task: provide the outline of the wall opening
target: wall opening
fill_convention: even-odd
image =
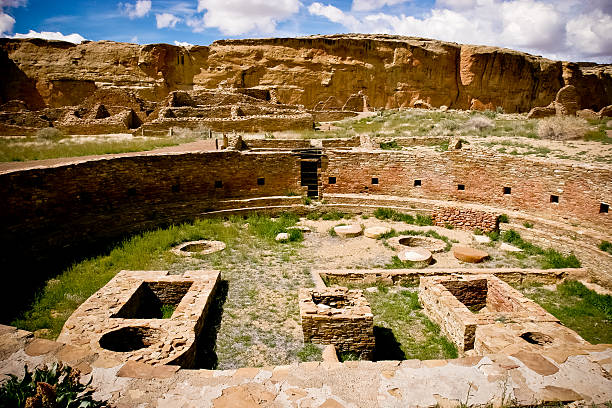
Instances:
[[[119,329],[106,333],[99,340],[100,347],[111,351],[120,352],[126,352],[133,351],[148,347],[159,341],[161,330],[147,327],[124,327]]]
[[[172,184],[171,190],[173,193],[177,193],[180,192],[180,185],[178,184],[174,184],[173,186]]]
[[[260,178],[262,177],[258,178],[257,179],[257,185],[261,185],[259,186],[265,185],[265,178]]]
[[[379,179],[377,177],[373,177],[371,180],[372,185],[378,185],[379,183]]]
[[[461,184],[458,184],[457,186],[457,190],[462,191],[466,190],[465,189],[465,185]]]
[[[550,198],[550,202],[553,203],[559,203],[559,196],[557,195],[551,195]]]
[[[320,160],[301,160],[301,185],[307,187],[307,197],[318,197],[319,195],[318,191],[319,177],[318,169]],[[330,177],[330,184],[334,184],[331,181],[332,177]],[[335,183],[335,177],[333,177],[334,181]]]
[[[511,193],[511,187],[504,187],[503,190],[503,194],[506,195],[510,195]]]
[[[415,180],[414,181],[414,185],[415,187],[419,187],[422,186],[422,181],[419,179]]]
[[[609,204],[604,203],[600,203],[600,208],[599,213],[609,213]]]
[[[216,180],[214,183],[214,187],[217,188],[222,188],[223,186],[223,182],[220,180]]]
[[[135,196],[136,194],[136,188],[128,188],[127,192],[127,196],[130,197]]]
[[[336,177],[329,177],[328,180],[328,184],[336,184]]]

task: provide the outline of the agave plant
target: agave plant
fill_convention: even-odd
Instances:
[[[29,371],[27,365],[24,367],[25,373],[21,381],[16,375],[9,375],[9,379],[0,387],[0,407],[33,408],[94,408],[107,406],[106,402],[93,399],[94,390],[90,387],[91,379],[86,385],[79,382],[80,372],[58,362],[42,368],[38,368],[33,372]]]

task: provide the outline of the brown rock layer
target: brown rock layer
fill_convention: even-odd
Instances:
[[[98,95],[105,98],[95,101],[112,107],[121,98],[121,106],[139,107],[141,112],[152,111],[147,103],[161,101],[173,90],[232,88],[255,88],[262,92],[269,91],[270,100],[284,104],[304,105],[307,109],[332,104],[340,108],[348,102],[356,107],[366,105],[353,97],[360,93],[371,108],[395,108],[426,104],[462,109],[494,109],[499,106],[507,112],[525,112],[536,106],[546,106],[554,100],[558,90],[572,84],[578,92],[580,107],[597,111],[612,103],[612,67],[608,65],[565,63],[510,50],[492,47],[465,45],[418,38],[381,35],[335,35],[314,37],[216,41],[210,46],[181,47],[165,44],[140,45],[103,41],[75,45],[59,41],[0,39],[0,76],[4,79],[0,85],[0,103],[16,100],[23,100],[29,108],[56,107],[79,104]]]

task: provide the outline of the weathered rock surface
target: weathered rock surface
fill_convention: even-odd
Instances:
[[[580,99],[581,107],[597,111],[612,103],[612,67],[602,65],[559,62],[510,50],[492,47],[465,45],[419,38],[379,35],[356,35],[352,34],[295,38],[228,40],[217,41],[209,46],[182,47],[165,44],[139,45],[105,41],[74,44],[36,39],[0,39],[0,103],[21,99],[30,109],[76,105],[103,90],[112,89],[123,98],[141,106],[143,112],[150,109],[146,102],[160,102],[173,90],[236,88],[269,93],[270,102],[304,105],[308,109],[318,106],[341,108],[348,105],[353,109],[440,106],[462,109],[489,109],[501,106],[507,112],[525,112],[536,106],[546,106],[554,100],[558,90],[567,85],[575,86]],[[107,108],[113,104],[108,100],[101,101]]]

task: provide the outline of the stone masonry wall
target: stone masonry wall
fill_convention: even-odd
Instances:
[[[6,309],[9,316],[16,304],[34,292],[33,288],[49,276],[50,271],[65,267],[79,257],[100,253],[106,244],[115,242],[125,236],[166,225],[190,220],[204,212],[216,209],[224,200],[286,195],[288,191],[300,191],[300,158],[288,153],[241,153],[236,151],[180,154],[140,155],[85,161],[75,160],[73,164],[46,168],[36,168],[0,174],[0,261],[5,271],[22,270],[28,273],[6,273],[7,285],[0,302]],[[258,185],[258,178],[264,178],[264,185]]]
[[[373,194],[479,203],[505,208],[538,213],[545,216],[569,218],[578,223],[582,220],[612,227],[612,218],[610,214],[600,213],[600,203],[612,203],[612,169],[607,165],[594,166],[587,164],[568,164],[533,158],[518,157],[481,151],[460,150],[438,153],[424,148],[401,152],[377,151],[328,151],[322,172],[322,194]],[[558,196],[558,203],[551,202],[551,196]],[[335,177],[335,184],[329,184],[329,177]],[[504,187],[510,188],[510,194],[504,194]],[[414,186],[417,179],[421,185]],[[459,190],[459,185],[465,186],[463,190]]]
[[[432,218],[436,226],[443,226],[451,225],[454,227],[465,230],[470,230],[479,229],[484,232],[490,232],[496,230],[498,226],[497,220],[499,215],[476,210],[466,209],[459,209],[450,207],[448,208],[442,208],[436,211],[432,214]]]

